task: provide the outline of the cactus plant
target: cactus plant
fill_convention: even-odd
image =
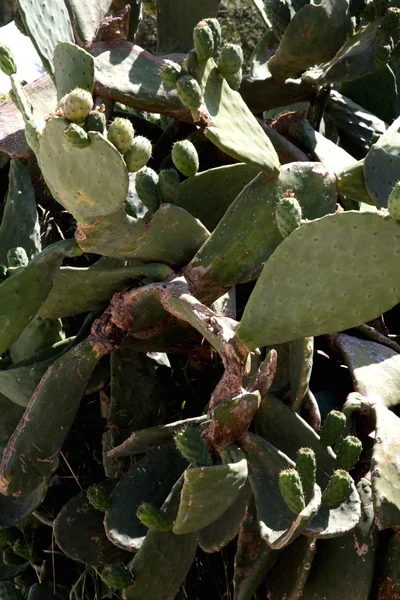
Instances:
[[[393,557],[398,550],[397,533],[383,532],[400,526],[398,447],[400,388],[399,304],[400,210],[398,204],[400,139],[398,90],[399,8],[384,0],[367,3],[279,1],[253,2],[265,31],[249,59],[249,35],[242,46],[226,25],[220,0],[121,3],[74,0],[18,0],[17,24],[35,47],[48,74],[25,86],[11,52],[0,44],[0,68],[10,81],[10,94],[0,105],[0,597],[95,596],[107,594],[134,600],[202,597],[195,552],[219,552],[238,536],[235,560],[224,553],[224,566],[233,576],[222,591],[217,567],[210,569],[211,596],[250,600],[255,596],[362,599],[395,593],[398,578]],[[136,32],[142,11],[151,15],[157,34],[157,56],[139,47]],[[55,536],[54,569],[45,568],[51,544],[49,524]],[[64,567],[60,586],[56,578],[59,559]]]

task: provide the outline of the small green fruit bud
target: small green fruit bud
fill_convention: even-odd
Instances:
[[[7,252],[7,259],[9,267],[25,267],[29,263],[29,259],[26,252],[24,248],[20,247],[16,247],[11,249]]]
[[[276,223],[280,233],[285,238],[301,225],[302,211],[299,203],[290,190],[288,190],[285,195],[277,202],[275,215],[276,217]]]
[[[101,573],[101,579],[109,588],[113,590],[117,590],[124,589],[128,587],[133,583],[134,579],[132,572],[128,570],[125,566],[121,564],[122,565],[108,565],[104,567]]]
[[[190,75],[185,75],[177,80],[176,85],[178,95],[180,99],[184,106],[191,110],[199,108],[202,102],[202,94],[200,86],[196,80]]]
[[[192,464],[199,467],[204,466],[211,466],[212,464],[211,458],[206,445],[198,429],[190,427],[178,433],[175,437],[175,443],[180,453]]]
[[[239,45],[235,44],[225,44],[222,49],[220,55],[218,62],[218,69],[224,76],[229,75],[233,75],[237,73],[241,68],[243,64],[243,54],[242,49]]]
[[[240,86],[241,86],[243,73],[241,68],[238,72],[232,75],[226,75],[224,76],[226,81],[230,87],[232,89],[235,91],[239,90]]]
[[[214,18],[205,18],[203,21],[209,26],[213,34],[214,46],[214,50],[216,51],[220,49],[222,36],[221,27],[219,22],[218,19]]]
[[[296,460],[296,467],[299,474],[302,482],[303,488],[306,494],[312,494],[316,481],[316,459],[315,452],[310,448],[300,448],[297,453]]]
[[[197,151],[194,145],[188,140],[182,140],[174,144],[171,155],[175,167],[184,175],[188,177],[194,176],[197,172],[199,167],[199,159]]]
[[[337,453],[337,457],[336,464],[338,468],[343,469],[347,471],[351,470],[358,461],[362,450],[362,444],[360,440],[356,437],[352,436],[347,436],[343,440]]]
[[[184,67],[187,72],[193,76],[195,76],[198,68],[199,64],[197,57],[197,55],[194,49],[193,49],[188,52],[184,62]]]
[[[347,471],[343,470],[335,470],[327,486],[322,495],[322,505],[329,506],[337,504],[342,502],[347,496],[349,492],[351,483],[351,478]]]
[[[142,503],[139,507],[136,514],[141,523],[147,527],[151,530],[158,531],[171,531],[173,526],[173,521],[162,510],[155,507],[149,503]]]
[[[111,500],[109,496],[102,486],[94,485],[87,489],[87,497],[90,504],[96,509],[103,512],[108,511],[111,507]]]
[[[344,429],[346,425],[346,418],[344,414],[339,411],[333,410],[327,415],[325,420],[321,428],[320,433],[320,441],[326,446],[333,446],[341,437],[343,433]]]
[[[175,169],[167,169],[161,171],[159,175],[158,185],[158,189],[161,201],[161,202],[174,204],[178,201],[180,193],[180,179],[178,174]]]
[[[281,471],[279,478],[279,485],[282,496],[287,506],[293,513],[298,514],[305,508],[305,499],[301,480],[299,474],[296,469],[291,468]]]
[[[59,108],[63,114],[65,118],[71,122],[78,124],[83,123],[91,111],[93,103],[93,99],[91,93],[86,90],[79,88],[75,88],[75,89],[62,98],[59,104]]]
[[[10,76],[16,74],[16,67],[14,59],[10,49],[4,44],[0,43],[0,70],[6,75]]]
[[[148,167],[144,167],[139,171],[137,172],[135,180],[136,190],[139,198],[146,207],[151,215],[158,209],[160,202],[157,186],[158,182],[158,176],[155,171]]]
[[[176,83],[178,79],[182,74],[182,69],[180,65],[171,61],[166,60],[160,72],[161,78],[165,84],[174,89],[176,87]]]
[[[134,131],[133,127],[131,123],[128,119],[117,117],[111,124],[109,128],[107,137],[110,142],[118,149],[121,154],[125,154],[129,149],[133,143],[134,135]]]
[[[84,129],[75,123],[71,123],[64,131],[64,134],[69,143],[73,146],[80,149],[85,148],[90,145],[90,141],[88,135]]]
[[[125,161],[129,172],[136,172],[143,168],[151,158],[152,150],[152,145],[150,141],[146,138],[142,136],[135,137],[131,146],[124,156]]]
[[[100,133],[104,135],[106,128],[106,117],[105,113],[97,110],[92,110],[89,114],[85,122],[84,127],[87,132],[91,131]]]
[[[206,61],[213,56],[215,49],[214,39],[213,32],[210,26],[204,21],[200,21],[194,29],[193,34],[194,47],[196,52],[197,58],[200,63]]]
[[[388,201],[388,208],[389,214],[395,221],[400,221],[400,180],[395,185],[390,194]]]

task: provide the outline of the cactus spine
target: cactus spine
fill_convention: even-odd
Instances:
[[[179,433],[175,437],[175,443],[179,451],[189,462],[195,466],[210,466],[212,463],[208,449],[198,429],[189,427]]]
[[[346,423],[346,418],[344,414],[340,411],[332,410],[327,416],[320,431],[320,441],[326,446],[333,446],[341,437],[343,433]]]
[[[287,506],[293,513],[298,514],[305,508],[305,500],[303,488],[300,476],[296,469],[290,469],[282,470],[279,476],[279,486],[281,494]]]

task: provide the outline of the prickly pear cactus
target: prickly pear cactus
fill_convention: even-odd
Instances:
[[[286,469],[281,472],[279,476],[279,485],[282,496],[289,509],[295,514],[299,514],[305,507],[305,501],[302,483],[299,473],[296,469]]]

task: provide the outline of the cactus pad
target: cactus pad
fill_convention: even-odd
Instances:
[[[199,430],[194,428],[187,428],[175,436],[175,443],[182,456],[187,459],[189,463],[196,467],[211,466],[212,464],[211,458],[206,445]]]
[[[179,204],[180,190],[180,179],[178,174],[175,169],[166,169],[159,172],[158,190],[161,202],[165,202],[175,204]]]
[[[213,56],[215,49],[214,39],[213,32],[211,28],[205,21],[200,21],[196,26],[193,31],[193,38],[194,46],[199,63],[206,61]]]
[[[351,479],[347,471],[343,470],[336,470],[332,475],[329,482],[322,495],[322,505],[329,506],[341,503],[345,498],[348,494],[350,489]]]
[[[220,55],[218,61],[218,68],[221,73],[225,76],[234,75],[239,72],[242,66],[243,62],[243,52],[240,46],[236,44],[224,44],[221,50]]]
[[[136,174],[135,183],[137,193],[140,199],[151,215],[159,208],[160,201],[157,188],[158,180],[158,175],[154,170],[148,167],[144,167]]]
[[[279,476],[279,486],[283,499],[290,510],[297,515],[305,509],[305,501],[302,483],[300,476],[297,470],[293,468],[282,470]]]
[[[400,221],[400,182],[397,182],[393,188],[390,194],[388,201],[388,210],[391,217],[397,221]]]
[[[349,471],[353,468],[358,461],[362,450],[362,445],[361,441],[357,438],[353,436],[346,436],[341,443],[339,449],[337,453],[337,468],[342,469]]]
[[[70,144],[77,148],[86,148],[90,143],[89,137],[84,129],[74,123],[72,123],[65,129],[64,134],[66,138]]]
[[[333,446],[341,437],[344,431],[346,424],[346,418],[344,414],[339,411],[334,410],[328,413],[320,431],[320,439],[322,443],[326,446]]]
[[[183,104],[189,109],[193,110],[199,108],[202,102],[202,94],[201,89],[197,81],[190,75],[184,75],[177,80],[176,85],[178,95]]]
[[[119,590],[127,587],[133,583],[134,579],[133,573],[127,569],[124,565],[109,565],[104,567],[100,575],[101,579],[110,589],[115,590]]]
[[[84,89],[91,94],[93,90],[94,76],[94,60],[92,56],[82,48],[74,44],[67,42],[62,42],[57,45],[54,52],[55,81],[57,90],[57,95],[59,100],[76,88]]]
[[[301,207],[298,201],[294,196],[293,192],[289,191],[286,196],[280,198],[276,206],[276,212],[275,214],[277,226],[283,238],[285,238],[301,225],[302,212]]]
[[[298,450],[296,457],[296,467],[301,479],[302,484],[304,491],[306,495],[310,493],[314,488],[316,481],[316,459],[315,452],[310,448],[305,448],[303,447]]]

